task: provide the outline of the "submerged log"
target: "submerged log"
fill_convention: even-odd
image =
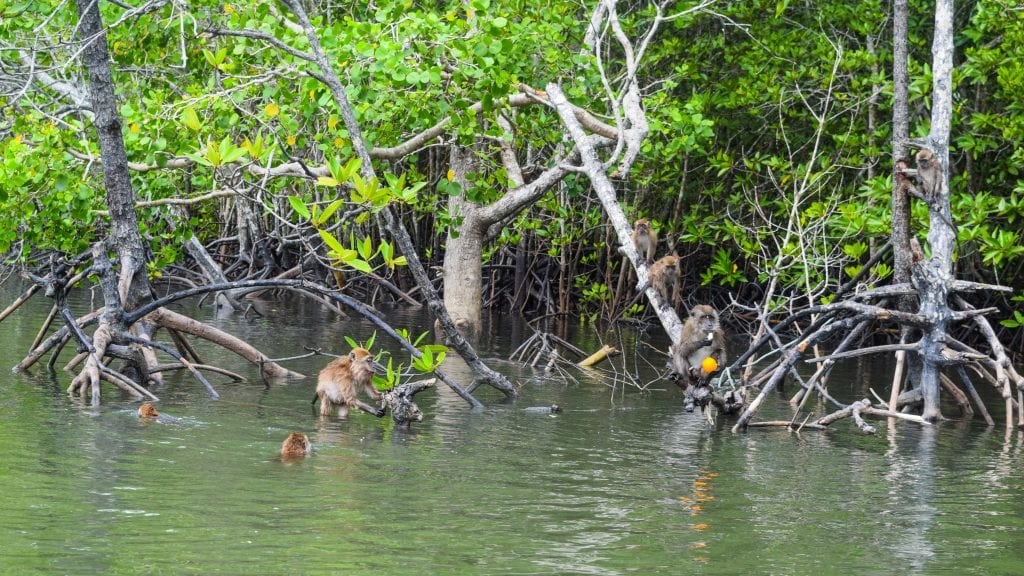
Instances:
[[[580,361],[577,365],[581,367],[587,367],[592,366],[600,362],[610,355],[617,353],[617,349],[609,345],[605,344],[597,351],[588,357]]]

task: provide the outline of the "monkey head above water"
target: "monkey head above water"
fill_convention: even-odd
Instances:
[[[671,370],[669,377],[685,390],[690,386],[699,382],[706,382],[715,371],[725,364],[726,360],[724,332],[721,327],[718,312],[711,306],[702,304],[694,306],[684,324],[679,343],[670,346],[670,358]]]
[[[321,401],[320,415],[325,417],[331,414],[332,406],[337,405],[339,418],[346,418],[351,408],[357,408],[378,417],[384,416],[386,410],[382,407],[374,407],[358,399],[357,394],[361,387],[370,398],[377,401],[381,400],[381,394],[375,389],[372,379],[374,372],[374,360],[372,354],[364,348],[356,347],[349,353],[330,362],[319,374],[316,392],[312,402]]]
[[[148,419],[159,418],[160,416],[159,412],[155,408],[152,402],[145,402],[139,407],[138,412],[139,417],[144,419]]]
[[[292,432],[285,440],[281,447],[280,453],[283,459],[296,459],[301,458],[311,453],[312,449],[312,445],[306,434],[298,432]]]

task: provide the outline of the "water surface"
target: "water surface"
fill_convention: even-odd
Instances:
[[[407,431],[360,413],[344,421],[316,417],[310,407],[315,378],[267,385],[243,360],[201,344],[204,360],[244,373],[251,381],[241,384],[210,376],[222,397],[214,401],[186,374],[173,375],[157,390],[159,410],[179,419],[171,423],[140,423],[134,415],[138,403],[105,384],[103,405],[92,408],[65,395],[69,373],[0,376],[0,574],[448,574],[1024,574],[1024,488],[1020,433],[986,429],[981,422],[951,423],[933,430],[876,420],[877,436],[862,436],[846,421],[826,433],[758,430],[732,435],[727,420],[708,430],[700,416],[682,411],[680,392],[656,382],[646,391],[610,387],[610,378],[598,374],[572,382],[502,360],[491,363],[521,386],[522,400],[507,404],[496,391],[479,392],[488,408],[474,412],[448,390],[428,391],[416,396],[427,418]],[[189,311],[246,339],[274,358],[299,354],[307,344],[340,353],[346,350],[343,335],[365,341],[373,329],[358,319],[340,319],[319,306],[291,300],[265,307],[266,317],[217,319],[207,307]],[[13,367],[25,353],[50,305],[40,297],[1,325],[0,366]],[[481,346],[483,357],[505,357],[529,331],[516,319],[495,318]],[[308,433],[315,446],[315,455],[297,463],[282,462],[275,453],[292,430]],[[430,323],[416,312],[391,312],[391,321],[419,333]],[[288,363],[287,367],[312,376],[327,360],[322,357]],[[784,395],[767,404],[763,417],[791,417]],[[586,329],[569,336],[587,350],[599,348],[599,336]],[[863,395],[859,377],[833,391],[849,399]],[[522,408],[555,403],[566,409],[559,415],[535,414]],[[623,332],[619,346],[631,352],[637,335]],[[639,363],[643,383],[654,380],[654,370]],[[642,338],[664,348],[655,334]],[[378,344],[397,351],[379,336]],[[611,341],[621,333],[600,334]]]

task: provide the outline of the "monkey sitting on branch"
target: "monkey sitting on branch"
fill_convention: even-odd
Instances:
[[[666,255],[658,260],[650,267],[649,276],[649,282],[656,289],[662,300],[668,303],[674,308],[678,307],[681,302],[681,284],[679,258],[674,255]]]
[[[635,221],[632,236],[632,240],[637,251],[639,258],[647,264],[651,264],[654,260],[657,248],[657,233],[650,227],[650,221],[646,218],[641,218]]]
[[[351,408],[357,408],[377,417],[384,417],[385,408],[371,406],[357,398],[357,390],[361,387],[373,400],[380,401],[382,397],[374,386],[372,379],[374,372],[374,358],[366,348],[356,347],[348,354],[331,361],[319,374],[317,388],[312,404],[319,399],[321,402],[320,415],[325,417],[331,414],[332,406],[337,405],[339,418],[346,418]]]
[[[679,344],[673,344],[669,349],[671,370],[668,377],[685,391],[700,381],[708,382],[718,367],[726,363],[725,338],[718,313],[712,306],[701,304],[693,307],[683,326]]]

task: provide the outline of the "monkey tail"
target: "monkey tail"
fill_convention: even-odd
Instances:
[[[315,393],[311,401],[311,406],[314,405],[319,397],[319,394]]]

